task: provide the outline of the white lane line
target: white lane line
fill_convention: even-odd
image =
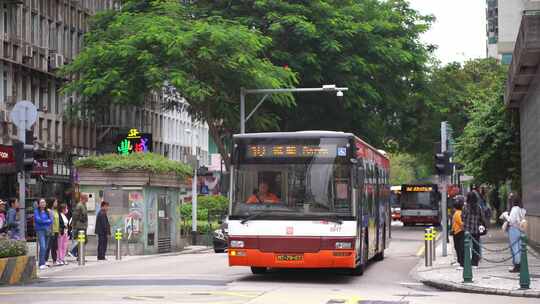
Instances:
[[[417,286],[421,286],[425,284],[418,282],[401,282],[398,284],[403,285]]]

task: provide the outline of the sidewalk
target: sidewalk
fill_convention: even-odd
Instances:
[[[463,270],[457,270],[458,265],[456,262],[455,252],[451,236],[451,240],[448,244],[448,253],[447,257],[441,257],[442,247],[441,238],[437,245],[437,256],[432,267],[425,267],[425,263],[423,255],[416,267],[412,270],[411,275],[424,284],[430,286],[445,290],[466,292],[491,294],[526,297],[536,297],[540,298],[540,260],[529,253],[528,256],[529,270],[531,282],[529,290],[519,290],[519,273],[511,273],[507,271],[512,265],[511,260],[503,263],[492,263],[503,260],[511,256],[510,251],[496,252],[490,252],[486,250],[482,250],[483,257],[492,261],[481,260],[479,267],[473,270],[473,283],[463,283]],[[486,236],[482,237],[482,245],[490,249],[502,249],[508,247],[508,240],[506,234],[499,229],[493,227]],[[540,257],[539,253],[532,251],[536,256]],[[529,246],[529,251],[533,250]]]
[[[106,256],[106,261],[98,261],[96,256],[86,256],[86,264],[83,266],[79,266],[76,258],[66,256],[66,262],[69,264],[65,265],[51,266],[46,269],[42,270],[38,270],[38,277],[41,275],[48,274],[72,268],[81,267],[92,267],[112,264],[126,262],[126,261],[141,260],[152,258],[167,256],[171,256],[189,254],[195,254],[202,253],[206,251],[211,249],[211,247],[201,246],[186,246],[183,250],[175,252],[162,253],[162,254],[122,256],[122,260],[116,260],[116,256]],[[53,263],[49,260],[48,264]]]

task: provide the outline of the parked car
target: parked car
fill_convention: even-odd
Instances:
[[[226,218],[219,223],[221,224],[220,228],[215,230],[213,234],[213,244],[214,252],[217,253],[222,253],[226,251],[228,247],[228,219]]]

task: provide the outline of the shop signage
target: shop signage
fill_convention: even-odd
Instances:
[[[33,166],[31,174],[34,175],[52,175],[54,174],[53,169],[53,160],[34,160]]]
[[[0,146],[0,163],[5,164],[10,163],[14,163],[15,161],[14,156],[14,152],[13,147],[5,146]]]
[[[152,151],[152,135],[149,133],[141,133],[136,129],[132,128],[126,136],[121,136],[117,142],[116,149],[119,154],[126,155],[132,153],[144,153]]]

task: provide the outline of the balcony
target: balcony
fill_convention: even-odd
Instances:
[[[521,21],[521,23],[512,58],[512,61],[509,68],[504,99],[507,107],[512,108],[519,107],[520,103],[527,95],[534,79],[539,71],[538,67],[540,63],[540,11],[525,11]]]

